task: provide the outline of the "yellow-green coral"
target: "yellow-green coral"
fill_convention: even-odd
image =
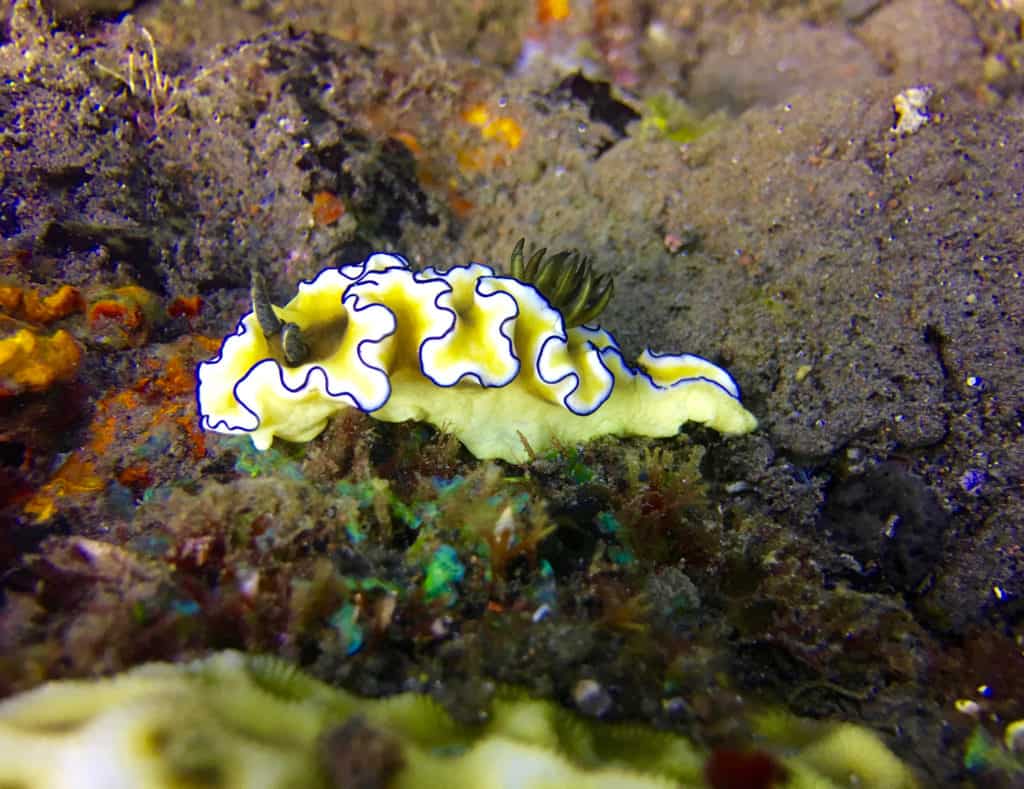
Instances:
[[[671,436],[687,421],[698,421],[727,434],[745,433],[756,427],[756,419],[740,404],[738,388],[727,372],[698,356],[641,354],[638,370],[627,365],[612,335],[596,327],[567,326],[562,314],[533,286],[479,264],[413,273],[399,256],[376,254],[359,264],[325,269],[315,279],[300,283],[297,295],[284,307],[257,304],[223,343],[219,355],[197,368],[199,410],[203,429],[229,433],[249,433],[258,449],[268,448],[275,437],[306,442],[323,430],[329,417],[343,407],[357,407],[384,421],[423,420],[454,434],[479,458],[497,458],[518,462],[556,443],[573,444],[605,435]],[[587,287],[572,312],[587,315],[602,304],[603,295],[592,301]],[[301,354],[285,348],[289,333],[299,349]]]
[[[527,699],[511,691],[501,691],[491,703],[485,725],[460,726],[428,697],[410,693],[379,700],[362,699],[322,684],[275,659],[226,652],[188,665],[149,664],[110,679],[54,682],[0,703],[0,785],[31,789],[197,789],[317,789],[353,785],[415,789],[442,786],[452,789],[591,787],[650,789],[705,786],[705,752],[684,738],[640,726],[602,724],[584,719],[548,702]],[[786,776],[779,789],[826,789],[855,785],[863,789],[910,789],[916,784],[911,773],[874,735],[853,725],[799,724],[801,743],[782,743],[786,754],[776,757]],[[758,748],[774,747],[766,738]]]

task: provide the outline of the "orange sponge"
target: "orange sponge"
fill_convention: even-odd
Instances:
[[[17,395],[27,391],[34,392],[44,391],[57,382],[72,378],[78,369],[83,354],[79,345],[67,331],[59,330],[49,337],[40,335],[28,329],[22,329],[13,334],[0,340],[0,397]]]

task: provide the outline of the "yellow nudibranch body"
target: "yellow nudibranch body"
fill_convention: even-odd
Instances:
[[[538,453],[557,443],[570,445],[610,434],[661,437],[675,435],[683,422],[697,421],[728,435],[753,431],[758,421],[741,405],[737,385],[726,371],[698,356],[642,353],[636,369],[627,365],[612,335],[598,327],[566,327],[562,316],[535,287],[476,263],[441,272],[431,268],[415,273],[401,256],[378,253],[359,263],[324,269],[312,280],[300,282],[297,295],[284,307],[271,307],[282,323],[298,325],[309,351],[302,363],[287,363],[280,336],[266,337],[254,310],[244,316],[214,358],[197,366],[197,394],[201,425],[205,430],[249,434],[258,450],[269,449],[275,436],[290,441],[310,441],[324,429],[330,416],[341,409],[353,406],[385,421],[423,420],[457,436],[476,457],[525,462],[529,453],[523,439]]]

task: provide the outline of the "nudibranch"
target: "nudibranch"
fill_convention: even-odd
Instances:
[[[442,272],[432,268],[414,272],[402,256],[378,253],[359,263],[327,268],[298,286],[297,295],[284,307],[271,305],[260,280],[254,276],[254,307],[223,342],[218,355],[197,367],[198,409],[203,430],[249,435],[257,449],[268,449],[276,436],[289,441],[310,441],[322,431],[333,413],[351,406],[387,422],[422,420],[453,434],[478,458],[496,458],[518,463],[553,444],[571,445],[606,435],[664,437],[674,435],[687,420],[702,423],[725,434],[743,434],[756,428],[756,418],[742,406],[737,385],[726,371],[699,356],[643,353],[631,368],[610,333],[595,326],[572,325],[544,294],[553,292],[475,262]],[[570,314],[591,318],[608,301],[608,284],[593,299],[577,296]],[[513,271],[538,270],[536,255],[526,267],[513,255]],[[564,297],[569,273],[552,284]]]

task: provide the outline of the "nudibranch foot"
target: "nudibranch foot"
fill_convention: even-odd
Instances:
[[[490,267],[476,263],[442,272],[432,269],[413,273],[403,257],[377,253],[360,263],[325,269],[313,279],[300,283],[297,295],[284,307],[271,306],[261,279],[253,276],[253,308],[224,341],[218,355],[197,367],[197,394],[201,424],[205,430],[249,434],[257,448],[267,449],[275,438],[308,442],[323,430],[332,413],[353,406],[385,421],[423,420],[458,437],[476,457],[526,462],[529,449],[539,453],[558,443],[572,445],[606,435],[665,437],[675,435],[686,421],[700,422],[725,434],[743,434],[756,428],[756,418],[741,405],[738,386],[726,371],[699,356],[642,353],[635,368],[627,364],[612,334],[597,327],[568,324],[558,305],[578,316],[598,313],[610,295],[610,285],[592,275],[588,261],[567,254],[551,263],[540,252],[523,263],[521,243],[514,256],[517,272],[538,278],[536,284],[497,274]]]

